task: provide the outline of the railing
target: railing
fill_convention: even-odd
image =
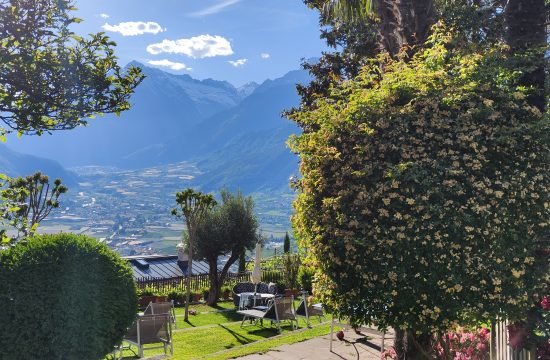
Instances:
[[[510,343],[508,330],[507,326],[509,325],[508,321],[500,321],[492,324],[491,335],[491,349],[490,360],[536,360],[535,350],[515,350],[508,344]]]
[[[185,291],[185,277],[172,278],[170,279],[147,277],[137,278],[136,282],[138,289],[149,288],[159,291]],[[191,285],[190,287],[192,291],[199,291],[199,290],[210,287],[210,279],[208,274],[201,274],[197,275],[193,275],[190,280]],[[231,286],[240,282],[251,282],[251,272],[242,272],[240,273],[228,273],[223,285],[224,286]],[[267,283],[272,282],[281,282],[284,278],[284,273],[276,270],[264,270],[262,273],[262,281]]]

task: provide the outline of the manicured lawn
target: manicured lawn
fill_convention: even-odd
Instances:
[[[271,348],[286,344],[298,342],[328,333],[330,326],[326,324],[319,325],[318,320],[312,320],[313,329],[304,329],[306,325],[304,320],[300,319],[300,331],[293,331],[288,323],[284,323],[282,334],[278,334],[275,327],[271,328],[268,321],[264,322],[264,327],[250,325],[240,328],[242,316],[237,314],[233,307],[232,301],[219,304],[215,309],[204,305],[192,305],[191,309],[196,310],[198,315],[190,315],[188,324],[183,321],[183,308],[176,308],[177,328],[173,333],[174,355],[171,359],[228,359],[253,353],[264,352]],[[162,354],[162,349],[145,351],[145,357]],[[134,359],[135,357],[131,351],[123,351],[124,359]]]
[[[264,353],[272,349],[282,345],[295,343],[307,340],[316,337],[328,334],[330,331],[330,324],[322,324],[318,325],[314,325],[313,328],[285,333],[283,335],[266,340],[254,342],[247,346],[237,347],[227,351],[204,356],[203,359],[212,360],[225,360],[256,353]]]

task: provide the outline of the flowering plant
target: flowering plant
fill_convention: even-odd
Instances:
[[[328,99],[319,99],[313,109],[294,113],[291,118],[308,130],[290,140],[291,147],[300,154],[302,176],[295,184],[299,194],[294,204],[293,224],[302,247],[307,247],[317,272],[314,289],[328,310],[359,323],[375,323],[381,328],[392,328],[418,334],[445,333],[461,321],[488,322],[499,316],[519,317],[531,306],[531,296],[542,275],[537,256],[538,235],[550,225],[550,129],[547,118],[527,102],[528,90],[514,86],[517,74],[506,67],[507,51],[497,47],[481,54],[452,52],[452,35],[437,30],[426,48],[408,61],[388,60],[379,66],[365,66],[360,76],[333,89]]]
[[[433,341],[433,354],[439,359],[468,360],[484,360],[488,358],[490,349],[490,333],[488,329],[482,328],[474,331],[470,331],[460,328],[453,332],[450,332],[439,338],[434,336]],[[396,350],[392,347],[385,350],[381,356],[381,360],[397,359]]]

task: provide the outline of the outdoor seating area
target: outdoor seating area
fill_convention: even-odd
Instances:
[[[115,359],[121,358],[124,349],[132,350],[131,345],[135,345],[137,348],[137,355],[139,358],[143,357],[146,344],[149,345],[161,344],[161,345],[147,347],[147,349],[152,349],[163,348],[166,354],[169,347],[170,351],[170,354],[173,354],[172,333],[172,323],[169,312],[164,314],[144,315],[140,315],[124,337],[123,342],[128,344],[128,346],[121,345],[118,349],[115,350]]]
[[[298,329],[298,325],[293,297],[288,297],[286,298],[274,298],[268,301],[267,306],[257,306],[247,310],[241,310],[237,311],[238,314],[243,315],[243,319],[241,323],[241,329],[247,320],[257,325],[259,321],[262,326],[263,324],[263,320],[269,320],[271,324],[275,324],[279,333],[281,332],[281,321],[289,321],[293,330],[295,325]]]
[[[245,310],[234,309],[233,301],[220,302],[215,308],[204,304],[195,304],[190,306],[190,310],[197,315],[190,315],[188,323],[183,320],[184,307],[166,308],[167,314],[158,314],[154,305],[146,310],[147,314],[140,315],[123,340],[123,346],[117,349],[110,358],[130,360],[130,359],[156,357],[158,355],[171,355],[171,359],[228,359],[268,350],[274,347],[330,334],[330,323],[326,321],[320,322],[312,321],[313,326],[308,329],[306,319],[297,317],[295,311],[300,300],[280,297],[271,299],[265,311],[255,309]],[[263,320],[273,324],[273,326],[253,326]],[[170,322],[173,313],[175,323]],[[243,319],[245,324],[250,321],[249,326],[243,326]],[[156,314],[150,314],[151,310]]]
[[[233,288],[232,292],[234,304],[236,308],[240,308],[241,304],[241,294],[245,294],[249,296],[254,293],[259,294],[269,294],[273,295],[277,294],[277,289],[275,284],[269,284],[261,282],[256,285],[251,282],[242,282],[236,284]]]

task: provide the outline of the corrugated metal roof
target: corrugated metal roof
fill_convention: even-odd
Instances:
[[[134,278],[144,278],[169,279],[183,277],[187,275],[187,262],[178,264],[178,255],[169,256],[153,255],[149,255],[147,256],[133,256],[123,257],[131,264],[134,276]],[[207,262],[194,260],[192,271],[194,275],[204,274],[208,274],[209,270],[209,266]],[[218,264],[218,271],[221,271],[223,267],[223,262]],[[235,271],[233,266],[230,271]]]

